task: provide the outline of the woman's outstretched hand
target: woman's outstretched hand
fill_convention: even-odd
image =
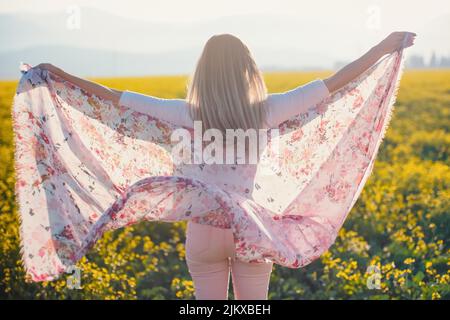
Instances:
[[[347,65],[330,77],[324,80],[327,87],[330,92],[337,90],[345,85],[358,76],[379,60],[382,57],[386,54],[390,54],[403,48],[413,46],[416,34],[411,32],[393,32],[378,44],[373,47],[366,53],[358,59]]]
[[[409,47],[413,45],[415,40],[416,34],[412,32],[393,32],[383,40],[377,45],[382,54],[388,54],[401,49]]]
[[[85,91],[95,95],[101,98],[112,101],[114,105],[118,105],[122,91],[109,88],[88,80],[83,79],[70,74],[55,66],[49,63],[41,63],[34,67],[43,70],[47,70],[72,83],[79,87]]]

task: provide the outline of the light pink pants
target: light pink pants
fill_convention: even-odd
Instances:
[[[189,221],[187,225],[186,242],[186,262],[194,284],[195,290],[195,295],[197,300],[226,300],[228,296],[229,276],[231,272],[235,299],[242,300],[267,300],[268,289],[273,263],[248,263],[239,261],[234,258],[235,254],[235,246],[231,229],[224,229],[200,224]]]

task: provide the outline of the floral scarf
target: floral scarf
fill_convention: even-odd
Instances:
[[[16,196],[19,205],[22,260],[27,272],[33,281],[46,281],[56,279],[86,254],[104,232],[138,223],[145,220],[171,222],[187,220],[222,228],[231,228],[234,234],[236,258],[248,262],[270,261],[291,268],[302,267],[316,259],[333,244],[339,230],[358,197],[372,170],[378,150],[390,120],[403,67],[403,51],[388,55],[357,78],[316,105],[279,125],[277,143],[279,152],[265,152],[262,157],[278,166],[242,165],[176,165],[171,156],[171,134],[178,126],[100,99],[47,71],[22,65],[23,73],[14,100],[12,113],[15,137]],[[230,184],[217,183],[212,177],[233,174],[241,178]]]

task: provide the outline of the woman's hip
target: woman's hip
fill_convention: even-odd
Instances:
[[[235,251],[234,237],[231,229],[226,229],[202,224],[191,221],[188,221],[186,232],[186,241],[185,245],[186,251],[186,260],[190,261],[205,262],[216,262],[225,259],[229,257],[234,259]]]

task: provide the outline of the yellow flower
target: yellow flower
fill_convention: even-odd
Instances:
[[[449,282],[450,276],[447,274],[446,274],[442,276],[439,282],[442,284],[447,284]]]
[[[437,300],[441,298],[440,294],[437,292],[433,292],[432,295],[432,300]]]

